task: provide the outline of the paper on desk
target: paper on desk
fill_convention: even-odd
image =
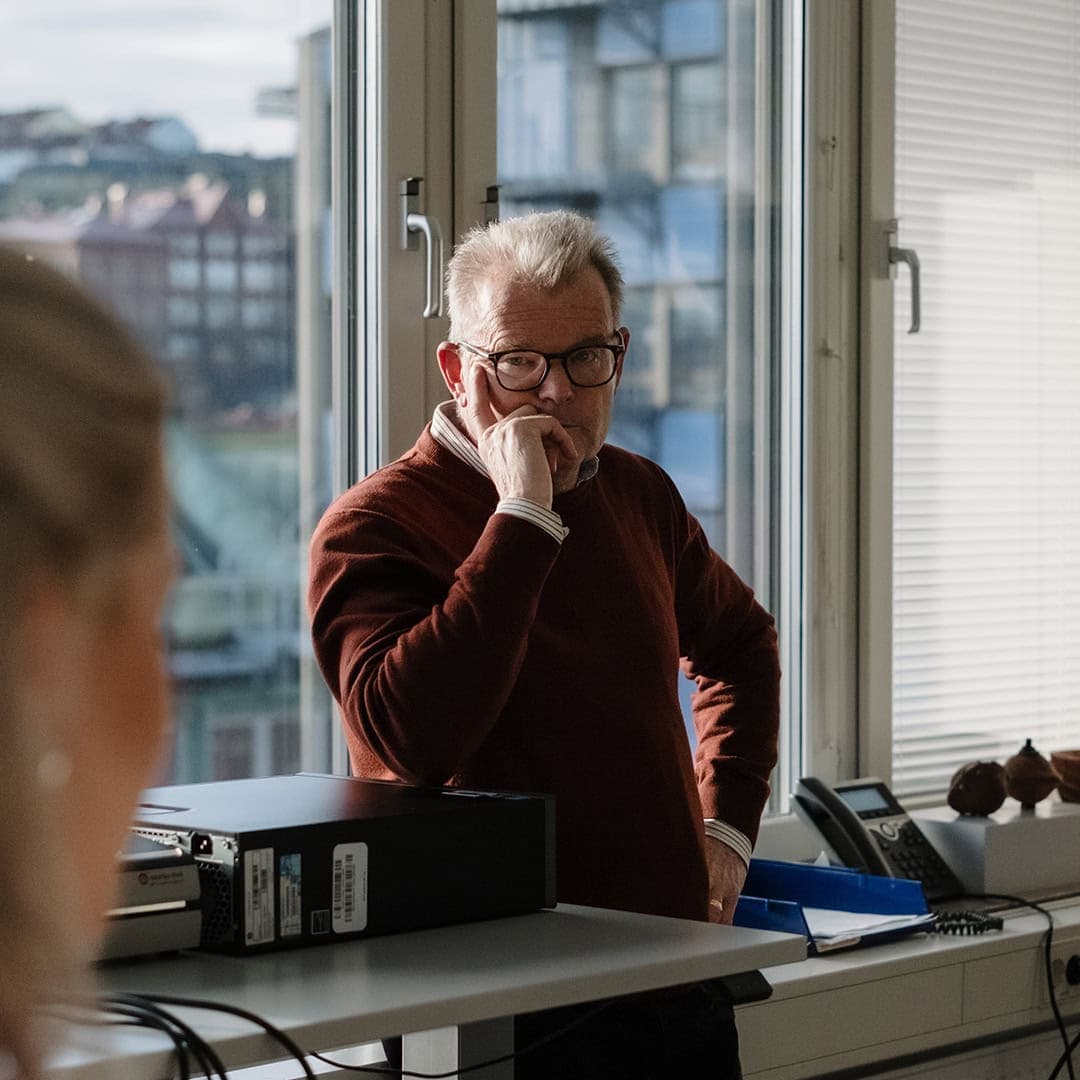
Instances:
[[[855,943],[865,937],[901,929],[912,929],[931,924],[936,917],[931,913],[900,915],[883,915],[804,907],[803,914],[818,952]]]

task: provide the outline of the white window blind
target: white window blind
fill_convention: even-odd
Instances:
[[[908,336],[910,290],[903,270],[896,290],[894,479],[893,778],[896,791],[909,796],[944,790],[955,768],[974,759],[1005,761],[1030,736],[1041,751],[1080,747],[1080,2],[1067,0],[897,0],[896,115],[896,194],[901,246],[916,248],[922,263],[922,333]]]

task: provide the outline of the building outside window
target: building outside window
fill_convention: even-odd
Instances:
[[[329,172],[329,0],[298,7],[282,0],[239,1],[185,9],[123,4],[85,19],[39,11],[8,17],[0,47],[0,241],[54,262],[112,306],[160,363],[172,391],[167,437],[174,534],[182,565],[166,625],[177,735],[160,780],[195,781],[329,767],[329,758],[302,760],[300,684],[309,649],[301,596],[307,550],[300,523],[302,496],[321,510],[329,498],[328,404],[299,396],[299,364],[329,369],[328,282],[321,278],[329,236],[296,229],[297,216],[326,220],[326,202],[310,208],[297,203],[298,176]],[[305,723],[328,731],[332,721],[328,694],[308,687]],[[298,280],[297,259],[313,248],[313,276]],[[301,492],[301,457],[305,468],[313,492]],[[302,357],[296,347],[301,331],[309,345]]]
[[[203,81],[184,68],[183,92],[168,101],[143,96],[145,87],[169,86],[160,49],[153,69],[132,70],[126,94],[107,102],[58,84],[0,78],[0,238],[52,259],[112,300],[159,359],[174,391],[169,447],[177,542],[185,565],[167,626],[179,724],[168,780],[211,779],[218,770],[278,770],[306,740],[283,732],[289,718],[328,733],[334,720],[310,658],[301,599],[307,537],[330,497],[329,212],[330,4],[299,10],[278,2],[221,4],[221,20],[164,13],[182,26],[147,30],[177,65],[189,62],[193,44],[213,36],[216,54],[230,58]],[[780,70],[745,47],[760,27],[778,27],[781,0],[757,5],[716,0],[574,0],[554,5],[498,0],[498,179],[502,216],[565,205],[594,217],[621,252],[627,285],[624,319],[634,332],[630,359],[617,401],[610,438],[655,459],[671,473],[715,546],[773,607],[772,526],[777,438],[768,404],[778,391],[774,343],[755,338],[755,306],[773,304],[776,281],[773,237],[750,227],[758,206],[777,205],[778,162],[758,144],[754,120],[761,93],[778,125]],[[28,53],[111,47],[106,26],[90,34],[97,40],[65,44],[60,24],[21,45]],[[241,94],[234,87],[249,62],[252,70]]]

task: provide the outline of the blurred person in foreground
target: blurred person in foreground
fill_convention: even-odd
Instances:
[[[452,400],[441,404],[411,451],[345,492],[327,511],[313,538],[309,599],[316,656],[343,713],[354,773],[416,784],[549,792],[556,796],[558,900],[682,918],[730,922],[740,892],[776,758],[780,673],[773,619],[710,546],[669,477],[652,462],[604,443],[631,336],[619,320],[623,284],[610,244],[580,215],[558,211],[499,222],[465,236],[448,269],[450,336],[436,356]],[[702,984],[620,1001],[515,1064],[521,1077],[737,1077],[740,1071],[732,1008],[715,985]],[[518,1017],[514,1035],[519,1048],[589,1011],[578,1007]],[[695,682],[696,759],[689,752],[677,689],[679,666]]]
[[[163,463],[162,430],[165,396],[158,373],[117,322],[64,277],[19,253],[0,249],[0,871],[0,1077],[37,1078],[45,1041],[39,1010],[53,992],[78,984],[85,963],[95,955],[117,876],[114,864],[137,798],[156,759],[166,724],[167,696],[160,621],[173,567]]]

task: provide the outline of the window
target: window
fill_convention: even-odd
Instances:
[[[723,327],[724,294],[721,288],[704,285],[688,295],[681,290],[673,290],[670,305],[671,403],[677,407],[715,411],[723,400],[725,358]]]
[[[198,259],[184,258],[173,258],[169,260],[168,271],[169,286],[179,289],[197,289],[200,284],[200,265]],[[197,242],[197,238],[191,237],[190,240]]]
[[[199,354],[199,339],[193,335],[178,333],[169,333],[167,341],[167,359],[174,360],[195,359]]]
[[[405,267],[394,231],[378,227],[386,194],[365,174],[354,187],[357,264],[394,267],[378,288],[331,246],[348,232],[330,225],[331,45],[329,0],[299,7],[284,0],[215,0],[187,13],[182,7],[136,18],[121,8],[69,35],[62,19],[37,18],[0,42],[0,111],[30,113],[60,100],[77,119],[68,147],[31,147],[12,178],[0,174],[0,237],[32,247],[35,217],[71,230],[60,258],[123,312],[159,357],[175,392],[168,453],[184,567],[168,622],[179,726],[169,779],[192,780],[294,767],[328,768],[332,710],[307,650],[301,595],[307,539],[331,495],[331,447],[338,451],[337,486],[407,445],[431,412],[430,340],[419,375],[390,336],[415,330],[415,311],[374,318],[379,287],[397,304],[406,274],[422,273],[422,258]],[[716,547],[758,591],[787,634],[785,690],[798,685],[799,572],[798,441],[786,418],[799,413],[800,243],[801,46],[795,0],[736,5],[723,0],[646,0],[556,4],[498,0],[495,72],[489,86],[478,63],[446,65],[471,94],[497,98],[497,166],[485,180],[499,183],[502,215],[567,205],[594,216],[621,252],[628,287],[623,316],[635,335],[611,435],[669,468]],[[404,138],[411,156],[377,161],[366,129],[361,168],[379,169],[383,189],[438,157],[446,131],[418,134],[412,91],[439,67],[387,37],[358,58],[365,63],[383,46],[402,51],[379,55],[393,86],[380,138]],[[171,116],[188,136],[170,147],[134,147],[123,168],[96,158],[96,126],[133,116]],[[331,395],[330,307],[334,295],[364,310],[341,357],[347,376]],[[446,224],[472,223],[478,200],[457,198],[433,166],[422,196]],[[124,79],[69,84],[61,78],[89,48]],[[457,41],[445,4],[423,5],[433,54]],[[95,226],[117,228],[129,242],[122,268],[94,249]],[[18,53],[56,57],[47,87],[12,59]],[[354,137],[367,115],[360,105],[340,125]],[[390,2],[378,7],[387,24],[407,6]],[[469,163],[460,157],[442,171],[458,180]],[[111,125],[137,145],[141,125]],[[360,23],[366,5],[338,5]],[[799,718],[797,691],[788,711],[794,726]],[[795,727],[784,744],[798,758]],[[480,4],[454,8],[463,20]]]
[[[200,322],[200,306],[194,299],[182,296],[170,296],[167,302],[167,316],[169,325],[178,328],[194,326]]]
[[[196,234],[177,233],[169,235],[167,239],[169,253],[177,257],[198,255],[199,240]]]
[[[723,66],[716,62],[685,64],[674,67],[672,74],[672,172],[682,180],[716,179],[719,172],[714,148],[722,144],[724,134],[724,99]]]
[[[206,304],[206,319],[208,327],[214,330],[224,331],[234,327],[237,321],[236,315],[237,307],[235,299],[230,296],[212,295]]]
[[[725,52],[725,34],[728,21],[729,7],[727,0],[718,3],[713,0],[667,0],[662,9],[661,29],[664,53],[672,57],[723,56]]]
[[[238,272],[235,260],[219,258],[207,258],[205,265],[206,286],[209,291],[214,292],[227,291],[236,289],[238,278]]]
[[[273,260],[262,258],[246,260],[243,264],[243,285],[246,290],[253,291],[269,291],[280,287],[284,283],[280,280],[285,275],[278,275],[281,268],[280,262],[276,264]]]
[[[1073,2],[1035,0],[1020,6],[1001,0],[969,5],[900,0],[896,4],[895,185],[902,244],[917,249],[922,265],[922,330],[908,335],[910,293],[905,275],[898,280],[894,355],[893,780],[897,791],[911,796],[942,791],[957,766],[976,759],[1004,761],[1030,736],[1043,753],[1080,744],[1075,710],[1080,691],[1080,430],[1080,366],[1076,363],[1080,331],[1080,131],[1075,104],[1080,94],[1080,10]]]
[[[519,177],[547,176],[553,179],[566,179],[578,165],[574,153],[579,125],[587,125],[591,84],[595,81],[596,72],[572,65],[566,21],[542,12],[535,18],[501,20],[498,31],[499,99],[514,103],[514,125],[500,119],[498,146],[500,180],[511,182]]]
[[[235,255],[237,247],[237,239],[235,234],[216,231],[208,231],[205,236],[205,248],[208,256],[224,256],[231,257]]]
[[[254,743],[252,725],[246,725],[219,729],[213,732],[213,757],[212,772],[215,777],[221,779],[234,779],[247,777],[253,774],[253,747]]]
[[[277,313],[276,305],[272,301],[251,299],[244,299],[242,306],[242,322],[244,327],[249,329],[256,328],[264,328],[273,324]]]
[[[776,221],[789,220],[793,209],[785,179],[797,174],[798,147],[783,137],[800,123],[784,110],[797,97],[798,73],[778,58],[790,55],[790,7],[779,2],[734,7],[721,0],[654,0],[568,5],[557,12],[522,0],[499,0],[498,153],[502,216],[565,205],[594,217],[617,247],[628,288],[623,318],[634,335],[608,438],[655,460],[672,475],[718,551],[758,590],[765,604],[778,610],[780,569],[768,539],[781,522],[774,514],[782,496],[779,401],[798,392],[799,366],[778,322],[759,332],[761,311],[775,310],[790,282],[780,274],[780,231],[768,219],[778,205]],[[605,117],[601,161],[589,136],[595,116]],[[799,286],[786,295],[797,320]],[[769,134],[762,136],[754,118],[760,109]],[[683,679],[687,702],[693,685]],[[730,39],[749,44],[728,49]],[[798,654],[784,658],[788,671]]]
[[[214,0],[194,6],[146,5],[129,0],[75,19],[69,5],[49,5],[6,18],[0,46],[0,240],[59,263],[115,308],[158,358],[174,392],[166,444],[182,573],[175,586],[167,627],[177,738],[162,782],[206,780],[331,766],[325,734],[332,724],[329,697],[311,671],[302,601],[307,538],[329,497],[329,250],[330,0]],[[153,140],[147,120],[168,119],[176,139]]]
[[[256,257],[280,253],[280,242],[272,236],[255,233],[246,233],[241,237],[243,254],[250,259]]]
[[[653,180],[662,179],[666,168],[662,115],[666,100],[662,81],[663,71],[655,66],[618,68],[611,71],[608,93],[610,116],[608,127],[609,152],[608,159],[612,170],[621,174],[640,173]]]

